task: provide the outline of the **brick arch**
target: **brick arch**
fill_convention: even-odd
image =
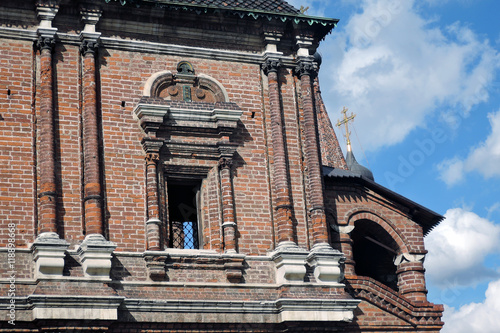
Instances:
[[[157,97],[160,91],[176,82],[176,74],[174,74],[170,71],[166,70],[164,71],[156,72],[148,78],[144,85],[143,92],[143,97]],[[200,88],[211,92],[215,97],[216,101],[221,102],[229,102],[229,96],[224,86],[214,78],[204,74],[201,74],[194,76]]]
[[[409,248],[407,244],[410,244],[404,235],[389,220],[381,214],[375,212],[369,209],[363,208],[358,208],[350,211],[346,214],[345,221],[348,221],[347,225],[355,227],[355,222],[363,220],[368,220],[373,222],[377,224],[385,230],[396,243],[398,245],[400,253],[410,253]]]

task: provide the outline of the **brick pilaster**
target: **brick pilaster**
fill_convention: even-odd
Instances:
[[[37,45],[40,50],[40,115],[38,133],[39,131],[39,161],[38,161],[40,176],[39,209],[39,219],[38,230],[39,234],[47,232],[58,232],[57,217],[57,197],[55,167],[55,144],[54,121],[53,98],[53,77],[52,54],[55,44],[55,33],[51,36],[47,36],[41,35],[38,40]]]
[[[99,151],[98,119],[96,83],[96,71],[95,58],[98,48],[97,39],[83,39],[81,46],[81,50],[83,58],[82,97],[82,113],[84,169],[84,215],[86,234],[103,234],[103,224],[101,182],[100,162]]]
[[[286,154],[285,149],[284,134],[283,111],[281,105],[279,77],[279,70],[281,66],[281,62],[279,58],[268,58],[262,67],[268,78],[271,121],[271,135],[273,151],[273,170],[274,192],[276,203],[276,213],[278,244],[285,242],[294,242],[294,235],[292,217],[292,210],[289,189]]]
[[[317,129],[315,121],[316,116],[314,108],[313,95],[312,77],[316,75],[316,67],[311,57],[300,57],[295,71],[300,79],[300,87],[303,111],[304,127],[305,155],[308,191],[309,191],[310,215],[312,227],[313,243],[315,245],[328,243],[328,234],[324,204],[323,193],[323,189],[320,160],[319,155],[319,147],[317,139]]]
[[[226,158],[221,158],[219,161],[220,178],[221,186],[222,206],[223,220],[223,224],[224,248],[226,253],[237,252],[236,237],[236,224],[234,208],[234,198],[231,173],[232,159]]]
[[[146,223],[147,245],[147,250],[153,251],[157,251],[161,250],[160,231],[159,207],[158,188],[158,173],[157,164],[159,160],[159,153],[148,153],[146,156],[146,191],[148,216],[148,220]]]

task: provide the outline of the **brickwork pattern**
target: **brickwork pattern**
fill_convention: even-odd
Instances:
[[[26,247],[32,240],[35,233],[36,210],[34,190],[36,178],[34,174],[34,118],[32,107],[34,83],[33,72],[34,61],[33,46],[31,42],[0,39],[0,65],[2,69],[0,73],[0,246],[5,247],[8,241],[8,224],[12,222],[16,223],[16,247]]]

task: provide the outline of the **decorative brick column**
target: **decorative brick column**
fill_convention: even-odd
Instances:
[[[117,246],[113,243],[106,240],[103,235],[104,231],[103,219],[101,177],[99,149],[99,133],[97,97],[96,62],[98,50],[100,33],[95,33],[95,26],[99,19],[100,13],[89,14],[88,10],[82,9],[81,13],[85,26],[80,35],[83,67],[82,80],[82,118],[84,174],[84,216],[86,236],[78,250],[85,276],[105,280],[109,279],[109,274],[111,266],[112,253]]]
[[[39,33],[39,37],[37,45],[40,50],[40,113],[38,133],[39,133],[39,158],[40,182],[39,205],[39,222],[38,229],[39,233],[51,232],[58,233],[57,216],[57,199],[56,186],[55,163],[55,144],[53,98],[52,52],[55,45],[55,30],[52,35],[45,28],[44,31]]]
[[[407,253],[397,256],[394,263],[397,267],[398,284],[399,292],[404,296],[414,301],[421,302],[427,302],[427,291],[425,281],[425,270],[423,264],[425,254],[413,255]]]
[[[278,244],[271,256],[276,265],[277,270],[276,275],[276,280],[278,284],[287,283],[303,283],[306,271],[305,262],[308,252],[298,247],[295,241],[292,217],[292,208],[290,198],[286,154],[286,149],[284,139],[284,128],[279,79],[279,71],[282,64],[278,54],[268,53],[265,62],[262,66],[263,71],[268,77],[268,84],[270,105],[271,123],[271,138],[273,150],[273,169],[274,195],[276,202],[276,211],[275,218],[277,226],[277,232]]]
[[[219,161],[219,163],[222,204],[223,221],[222,228],[223,226],[224,248],[226,253],[237,253],[236,234],[236,227],[234,207],[232,179],[231,175],[232,159],[223,157]]]
[[[147,153],[146,158],[146,193],[147,199],[148,219],[146,223],[147,247],[147,251],[161,251],[160,230],[159,208],[158,185],[158,169],[159,153]]]
[[[316,280],[320,283],[338,285],[343,278],[343,273],[341,269],[341,264],[344,259],[343,255],[337,250],[333,249],[329,243],[328,226],[327,227],[323,193],[323,183],[320,159],[320,150],[317,138],[316,114],[314,108],[313,94],[314,95],[312,80],[317,73],[317,67],[313,60],[313,57],[307,56],[299,56],[296,68],[296,72],[300,79],[300,87],[304,124],[304,145],[306,168],[306,175],[310,209],[309,209],[313,240],[313,247],[307,259],[309,265],[313,267]],[[303,48],[299,48],[299,55],[306,53]]]
[[[81,51],[83,58],[82,93],[82,118],[83,140],[84,176],[84,216],[86,231],[86,235],[95,234],[103,234],[103,224],[101,182],[99,147],[99,137],[98,114],[96,98],[96,68],[95,59],[98,49],[98,42],[99,34],[92,34],[84,33],[82,37]]]
[[[273,170],[274,190],[276,202],[276,212],[277,230],[278,246],[285,244],[295,244],[293,231],[292,212],[288,181],[287,166],[284,137],[284,131],[283,114],[281,104],[279,77],[279,72],[281,65],[281,60],[276,57],[268,57],[262,67],[264,72],[268,77],[271,123],[271,136],[273,151]]]
[[[300,87],[302,102],[304,125],[305,158],[307,170],[307,180],[309,193],[310,209],[310,215],[312,224],[313,244],[316,245],[323,243],[328,243],[328,234],[324,204],[323,189],[319,151],[319,147],[317,139],[317,130],[315,120],[316,118],[313,101],[313,95],[312,78],[316,73],[316,67],[312,57],[300,57],[295,71],[300,79]]]
[[[65,252],[69,245],[65,240],[61,239],[58,234],[57,194],[55,164],[55,120],[53,100],[53,73],[52,54],[55,46],[57,29],[52,27],[52,22],[59,9],[58,4],[40,1],[37,4],[37,15],[41,23],[37,31],[38,35],[37,47],[40,52],[39,58],[40,62],[40,114],[37,127],[39,139],[38,156],[38,163],[40,184],[38,197],[39,203],[38,236],[33,243],[32,248],[35,264],[35,277],[40,278],[49,278],[62,276],[64,265]]]

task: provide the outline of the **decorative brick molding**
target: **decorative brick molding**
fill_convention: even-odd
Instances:
[[[346,276],[347,291],[354,297],[368,302],[394,315],[411,324],[417,330],[434,330],[439,331],[444,324],[441,319],[444,309],[442,305],[437,305],[427,302],[415,302],[402,296],[388,287],[368,277],[352,276]]]
[[[168,271],[179,270],[208,270],[225,271],[227,280],[232,283],[238,283],[243,282],[243,275],[245,267],[245,260],[246,256],[242,254],[232,253],[227,253],[221,254],[213,251],[201,250],[182,250],[168,249],[164,251],[146,251],[143,256],[147,266],[149,278],[154,281],[168,281]]]

